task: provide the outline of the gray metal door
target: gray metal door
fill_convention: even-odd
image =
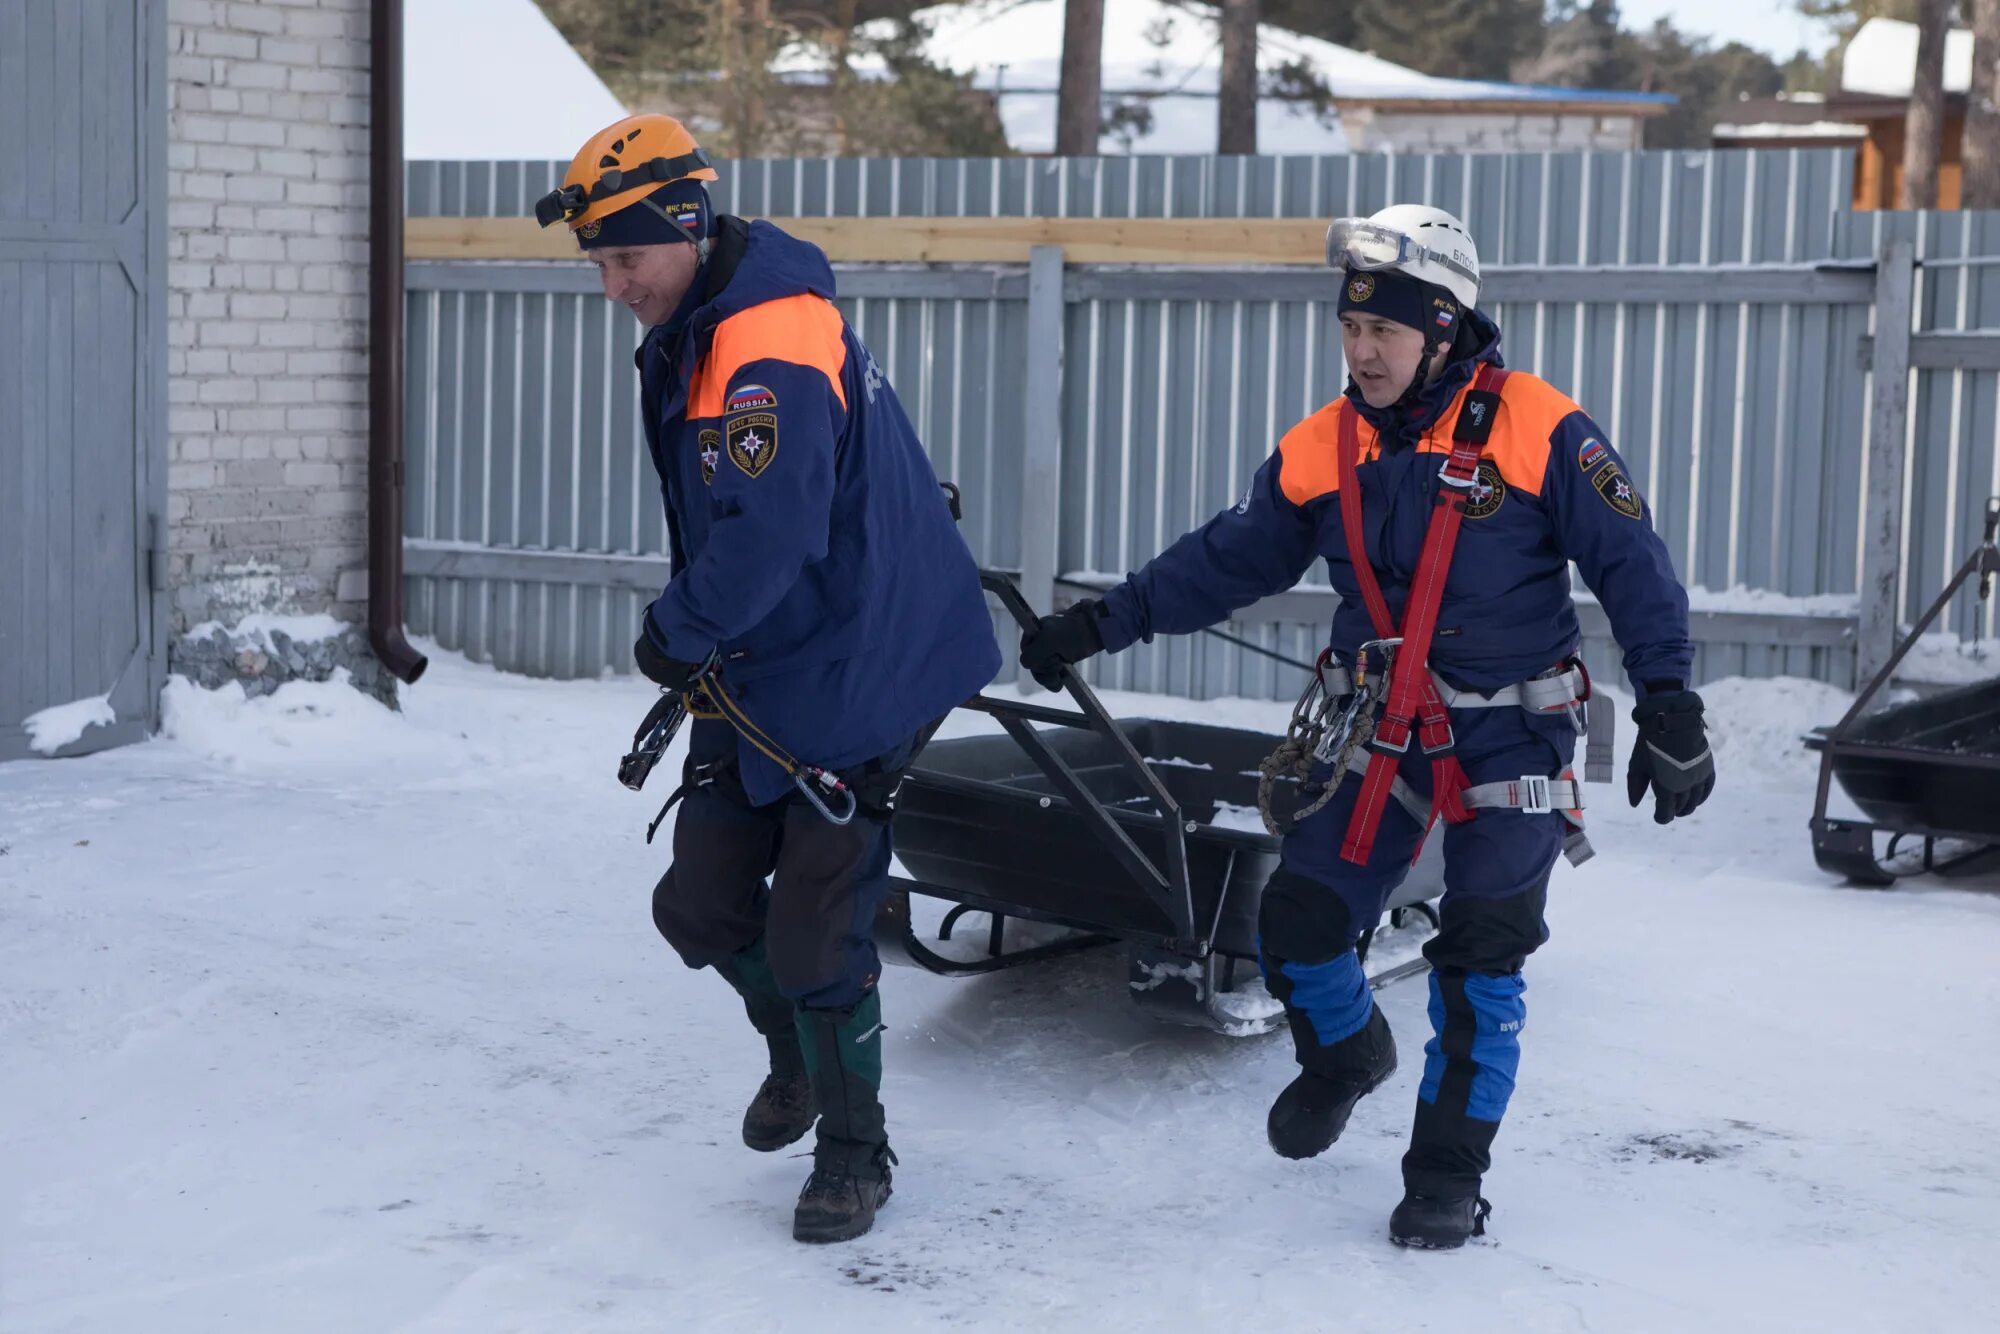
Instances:
[[[55,753],[74,754],[140,739],[153,728],[164,666],[155,548],[163,543],[166,439],[165,206],[165,0],[0,0],[0,762],[35,753],[26,720],[55,706],[102,699],[111,717]]]

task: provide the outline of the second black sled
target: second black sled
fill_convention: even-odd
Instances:
[[[1824,869],[1865,885],[1886,886],[1911,871],[1970,874],[2000,868],[2000,676],[1869,713],[1870,705],[1959,589],[1976,577],[1982,601],[1990,598],[2000,566],[2000,496],[1988,503],[1983,540],[1836,726],[1810,735],[1806,744],[1822,754],[1812,829],[1815,860]],[[1868,818],[1861,821],[1829,817],[1826,810],[1835,779]],[[1909,840],[1921,844],[1921,860],[1912,868],[1895,861]],[[1877,856],[1875,833],[1889,836],[1885,851]],[[1940,843],[1952,848],[1940,857]]]

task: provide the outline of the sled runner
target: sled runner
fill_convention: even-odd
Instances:
[[[1906,656],[1966,581],[1977,578],[1981,600],[1989,599],[2000,568],[2000,497],[1988,503],[1983,540],[1838,724],[1807,737],[1807,745],[1822,755],[1812,829],[1815,858],[1821,868],[1863,884],[1887,886],[1900,875],[1919,871],[1949,874],[2000,868],[2000,677],[1869,713],[1868,708]],[[1836,819],[1826,815],[1831,786],[1835,778],[1869,819]],[[1921,842],[1921,862],[1915,865],[1892,864],[1909,840]],[[1890,835],[1885,852],[1876,856],[1875,833]],[[1957,845],[1940,857],[1940,841]]]
[[[1230,1001],[1233,990],[1256,975],[1256,923],[1261,890],[1278,860],[1279,839],[1266,832],[1258,815],[1259,766],[1274,742],[1269,735],[1196,723],[1112,719],[1089,686],[1067,669],[1064,684],[1074,710],[982,695],[965,706],[996,718],[1006,734],[934,742],[923,752],[896,799],[895,847],[910,878],[897,880],[875,927],[883,957],[951,976],[981,973],[1103,945],[1123,944],[1130,960],[1131,995],[1141,1006],[1165,1019],[1238,1031],[1266,1026]],[[951,959],[917,937],[909,910],[913,893],[951,902],[938,936],[945,942],[968,911],[991,914],[984,958]],[[1442,893],[1442,855],[1432,846],[1390,901],[1391,922],[1399,927],[1414,913],[1437,925],[1429,902]],[[1005,941],[1009,918],[1070,928],[1067,937],[1010,950]],[[981,580],[1024,627],[1034,616],[1011,580],[988,572]],[[1419,958],[1370,979],[1377,986],[1428,967]]]

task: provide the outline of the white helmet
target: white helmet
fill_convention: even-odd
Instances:
[[[1480,272],[1476,246],[1461,221],[1446,211],[1426,205],[1398,204],[1383,209],[1366,218],[1342,218],[1330,223],[1327,236],[1327,263],[1336,268],[1368,271],[1393,270],[1445,289],[1466,309],[1476,307],[1480,288]]]

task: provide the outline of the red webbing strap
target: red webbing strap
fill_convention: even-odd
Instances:
[[[1414,723],[1420,723],[1419,740],[1432,759],[1433,790],[1429,825],[1441,817],[1454,824],[1474,818],[1459,797],[1468,782],[1453,752],[1454,740],[1449,719],[1429,671],[1428,656],[1463,513],[1494,420],[1506,372],[1482,364],[1459,410],[1451,452],[1441,471],[1441,485],[1410,594],[1384,709],[1369,746],[1370,759],[1342,846],[1342,859],[1365,866]],[[1351,406],[1343,412],[1339,460],[1343,522],[1351,558],[1379,635],[1389,636],[1390,617],[1375,575],[1365,556],[1359,522],[1358,435]]]
[[[1341,405],[1336,467],[1343,534],[1351,564],[1378,637],[1394,637],[1396,630],[1378,580],[1366,551],[1360,488],[1357,473],[1359,454],[1358,410],[1350,403]]]

